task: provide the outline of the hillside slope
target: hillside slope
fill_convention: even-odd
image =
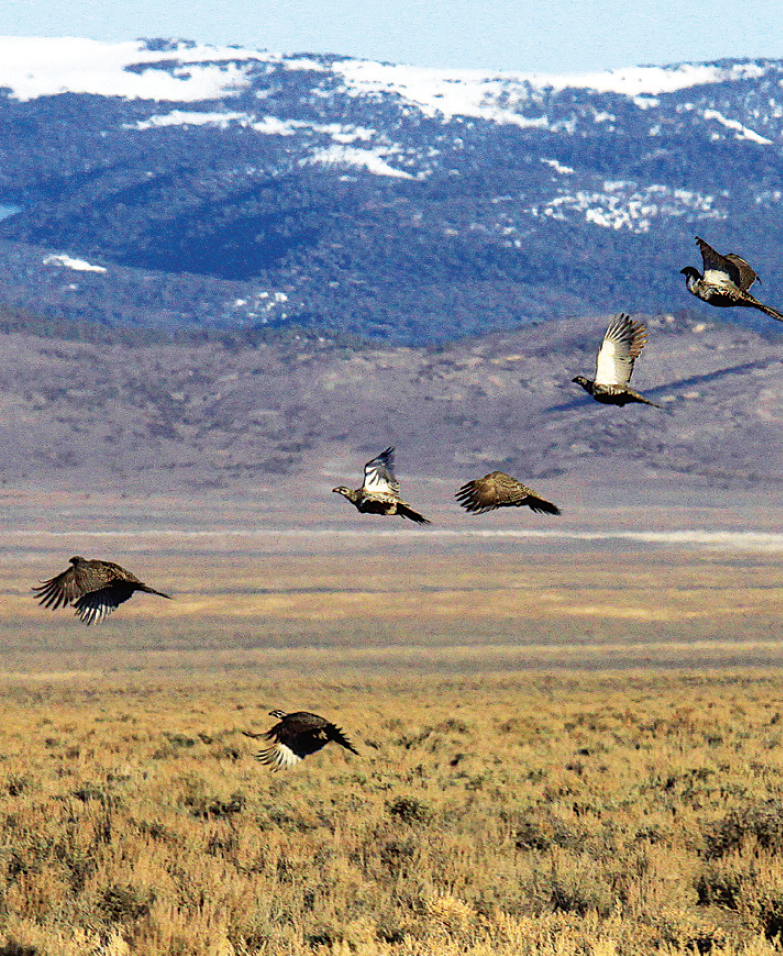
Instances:
[[[588,76],[545,76],[425,70],[325,56],[287,56],[162,39],[103,45],[91,41],[0,38],[0,302],[71,320],[165,328],[248,329],[294,325],[329,335],[347,333],[409,346],[548,319],[623,308],[648,312],[675,311],[688,301],[679,268],[697,260],[694,234],[747,257],[762,275],[770,304],[783,305],[783,272],[779,247],[783,185],[783,62],[764,60],[632,69]]]

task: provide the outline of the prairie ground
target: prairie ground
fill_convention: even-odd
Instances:
[[[7,954],[311,954],[638,954],[661,953],[770,954],[778,952],[783,921],[783,751],[781,747],[783,676],[542,674],[477,678],[400,678],[170,681],[128,685],[107,680],[4,680],[0,704],[0,952]],[[311,709],[334,718],[353,739],[359,757],[331,745],[290,772],[273,773],[252,759],[256,744],[241,732],[268,728],[273,706]]]
[[[117,500],[114,513],[47,508],[41,521],[30,499],[4,534],[0,627],[0,956],[215,956],[337,954],[532,956],[647,956],[651,953],[767,956],[780,951],[783,922],[783,648],[780,641],[780,544],[775,535],[708,537],[688,546],[681,536],[606,535],[567,527],[562,536],[526,535],[500,520],[422,532],[392,524],[316,526],[303,521],[254,522],[237,506],[229,523],[197,509],[161,523],[154,497],[143,506]],[[137,595],[98,627],[83,628],[69,610],[45,611],[32,598],[30,586],[64,568],[73,552],[117,560],[175,600]],[[273,708],[320,712],[342,726],[359,751],[358,757],[331,745],[290,772],[273,773],[252,758],[258,744],[241,733],[269,728]]]

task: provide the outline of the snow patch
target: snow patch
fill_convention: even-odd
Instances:
[[[335,165],[345,165],[363,168],[376,175],[382,175],[396,178],[415,179],[414,175],[393,167],[382,156],[383,151],[366,149],[335,144],[327,148],[315,150],[305,162],[314,164]]]
[[[0,87],[9,88],[14,98],[22,101],[69,92],[156,100],[191,101],[215,99],[238,92],[248,85],[247,71],[258,63],[273,59],[264,54],[228,47],[180,44],[169,50],[151,50],[140,40],[114,43],[101,42],[83,38],[0,37]]]
[[[142,131],[150,129],[174,126],[201,125],[217,126],[218,128],[225,129],[233,123],[240,123],[247,126],[247,114],[236,112],[204,112],[175,110],[166,114],[156,114],[151,116],[146,120],[140,121],[135,124],[124,124],[124,128],[129,128]]]
[[[764,145],[773,145],[773,141],[759,134],[745,126],[738,121],[729,119],[716,110],[712,109],[705,109],[702,114],[705,120],[715,120],[727,128],[737,132],[737,139],[744,139]]]
[[[52,265],[82,272],[105,273],[108,271],[106,268],[88,263],[84,260],[73,258],[65,254],[51,254],[44,257],[42,261],[44,265]]]
[[[253,114],[244,112],[218,111],[195,111],[173,110],[168,113],[151,115],[148,119],[125,126],[139,131],[172,126],[202,125],[215,126],[224,130],[233,123],[265,135],[292,136],[299,132],[311,132],[330,136],[335,142],[342,143],[371,140],[377,134],[376,130],[365,127],[347,126],[337,123],[321,124],[298,120],[286,119],[270,115],[259,118]]]
[[[716,219],[724,218],[725,214],[719,210],[714,196],[681,189],[672,189],[663,185],[639,186],[633,183],[618,181],[606,181],[602,192],[581,190],[574,193],[562,193],[541,207],[533,207],[530,212],[535,216],[544,216],[561,221],[582,217],[587,222],[600,227],[615,230],[626,229],[634,233],[648,233],[658,217],[678,217],[696,214],[701,218]]]
[[[560,92],[566,89],[592,90],[598,93],[614,93],[630,97],[641,109],[657,105],[653,97],[700,85],[763,75],[769,68],[751,64],[737,64],[728,69],[712,64],[685,64],[669,67],[638,67],[592,73],[562,75],[472,70],[445,70],[353,60],[335,62],[332,70],[343,78],[348,92],[357,95],[395,94],[428,116],[442,115],[446,120],[458,116],[472,116],[525,127],[549,127],[547,116],[529,118],[520,114],[519,109],[534,102],[541,91]],[[611,116],[598,114],[596,121],[607,121]]]
[[[576,171],[571,167],[562,164],[556,159],[541,158],[541,162],[551,167],[556,172],[562,174],[572,174]]]

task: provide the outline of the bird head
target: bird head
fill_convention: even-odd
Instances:
[[[701,274],[699,272],[695,267],[691,266],[687,266],[680,270],[680,273],[686,276],[686,279],[697,279],[701,278]]]
[[[69,564],[76,565],[86,560],[81,556],[74,556],[69,559]]]
[[[351,490],[344,486],[338,486],[332,489],[332,493],[337,493],[348,497]]]

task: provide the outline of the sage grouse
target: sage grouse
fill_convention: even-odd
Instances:
[[[52,609],[72,605],[81,621],[87,625],[99,622],[132,596],[135,591],[142,591],[170,599],[169,595],[154,589],[143,583],[130,572],[115,563],[98,560],[89,560],[79,556],[70,558],[70,567],[58,575],[33,588],[41,605]]]
[[[355,505],[360,513],[386,515],[398,515],[409,519],[419,524],[430,524],[431,522],[416,511],[399,496],[399,484],[394,473],[394,449],[391,445],[373,459],[366,463],[364,470],[364,481],[362,487],[354,490],[343,486],[334,487],[331,491],[342,495]]]
[[[274,710],[269,713],[280,721],[269,730],[261,733],[242,732],[247,736],[255,739],[262,738],[275,742],[255,755],[258,760],[277,770],[290,768],[309,755],[321,750],[328,742],[333,741],[354,753],[359,754],[340,728],[331,722],[320,716],[309,712],[297,712],[288,714],[280,710]]]
[[[501,471],[496,470],[481,478],[470,481],[461,487],[455,495],[461,506],[471,513],[481,514],[503,507],[530,507],[534,512],[556,515],[560,515],[561,511],[558,507],[542,498],[516,479]]]
[[[595,379],[589,380],[582,376],[576,376],[572,381],[580,385],[597,401],[602,403],[623,406],[628,403],[637,402],[659,407],[628,386],[635,362],[647,342],[647,330],[642,322],[632,320],[628,314],[620,313],[613,318],[606,332],[597,356]]]
[[[748,290],[758,276],[750,265],[739,255],[732,253],[721,255],[706,242],[697,236],[696,241],[702,255],[704,275],[701,275],[695,267],[687,266],[680,271],[686,276],[686,285],[689,292],[711,305],[719,307],[731,307],[735,306],[755,308],[776,320],[783,321],[783,313],[761,303]]]

